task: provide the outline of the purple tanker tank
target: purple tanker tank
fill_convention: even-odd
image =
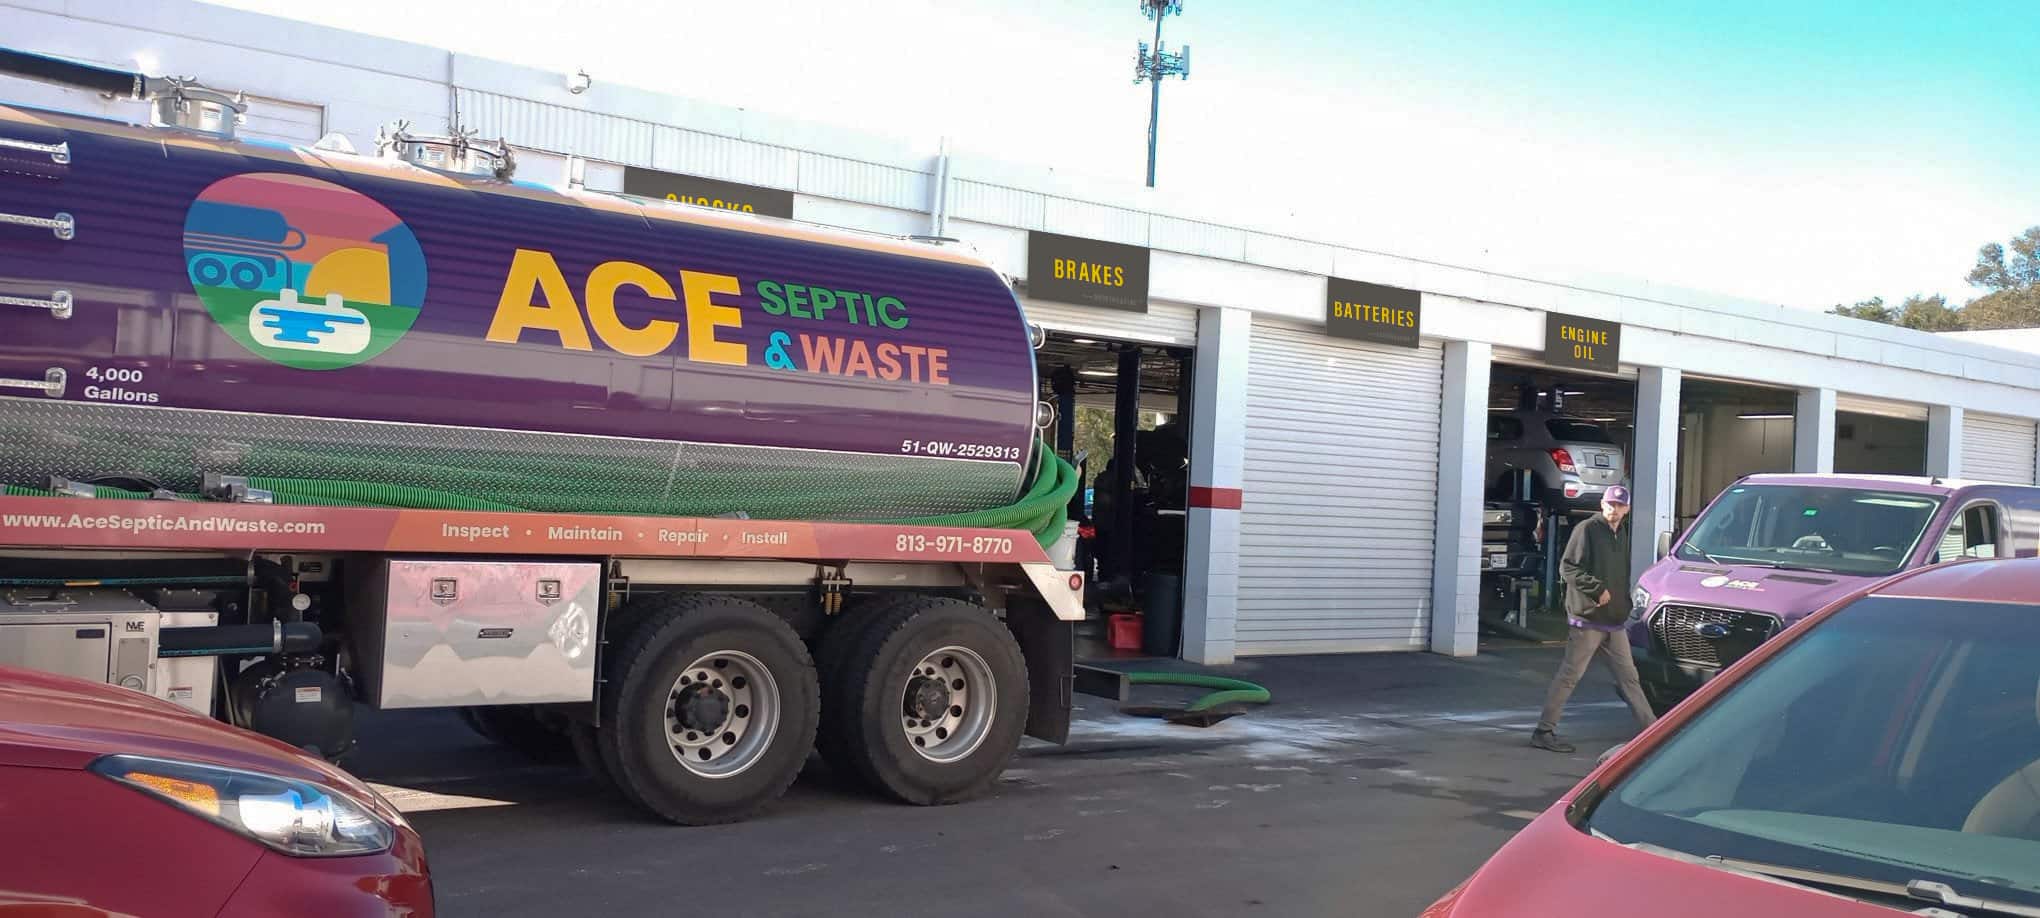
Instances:
[[[395,160],[248,143],[0,105],[0,162],[0,214],[0,269],[0,482],[44,488],[51,477],[190,491],[209,473],[343,485],[333,499],[368,502],[406,487],[529,509],[879,520],[965,511],[1010,503],[1030,462],[1036,382],[1030,335],[1013,292],[992,268],[957,249],[662,202],[437,172]]]

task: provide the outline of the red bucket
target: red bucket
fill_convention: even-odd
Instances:
[[[1121,613],[1108,616],[1108,639],[1111,647],[1116,651],[1139,652],[1142,647],[1142,618],[1139,614]]]

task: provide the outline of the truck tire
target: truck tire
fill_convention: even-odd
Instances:
[[[842,781],[863,782],[862,771],[850,753],[848,737],[858,721],[855,714],[856,704],[850,697],[846,669],[863,636],[873,629],[895,627],[886,620],[902,615],[910,607],[937,601],[934,597],[909,593],[888,593],[863,598],[842,614],[824,630],[815,652],[822,695],[822,713],[817,736],[817,751],[833,773]]]
[[[805,646],[786,622],[754,603],[721,596],[669,594],[643,600],[654,606],[614,648],[603,695],[602,726],[596,738],[612,776],[629,797],[664,819],[684,825],[711,825],[741,820],[776,800],[798,775],[813,745],[819,711],[817,676]]]
[[[493,722],[485,722],[478,714],[479,708],[469,707],[457,708],[457,715],[461,721],[480,737],[492,743],[501,743],[501,737],[495,733]]]
[[[611,723],[605,714],[603,728],[580,726],[585,738],[577,740],[576,753],[583,767],[600,787],[612,791],[625,801],[644,810],[652,809],[620,778],[620,767],[615,744],[602,740]],[[631,600],[614,610],[607,625],[601,667],[604,680],[615,671],[612,662],[618,649],[628,644],[638,627],[648,621],[657,619],[680,598],[679,594],[654,593]],[[597,697],[598,706],[603,700]]]
[[[462,720],[483,737],[513,750],[535,762],[550,764],[567,764],[575,760],[569,739],[559,725],[545,721],[529,706],[515,705],[464,707],[459,713]]]
[[[574,721],[567,726],[567,733],[575,758],[600,791],[629,799],[620,788],[603,755],[598,738],[598,728]]]
[[[1028,718],[1029,689],[1024,656],[1010,631],[986,609],[957,599],[935,599],[898,606],[882,617],[861,623],[857,644],[842,665],[839,701],[832,714],[844,740],[843,755],[866,782],[905,803],[940,806],[969,799],[990,790],[1017,750]]]

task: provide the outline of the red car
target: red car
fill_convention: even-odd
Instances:
[[[432,916],[432,886],[419,837],[396,810],[370,788],[336,768],[276,741],[219,723],[136,691],[37,672],[0,666],[0,897],[0,915],[292,916]]]
[[[1626,914],[1807,918],[1906,914],[2040,916],[2040,558],[1960,563],[1914,571],[1845,598],[1794,626],[1715,679],[1614,755],[1510,841],[1472,876],[1425,912],[1427,918]]]

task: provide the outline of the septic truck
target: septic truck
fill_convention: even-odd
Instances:
[[[330,140],[310,149],[233,139],[241,98],[199,86],[0,49],[0,71],[152,103],[147,124],[0,105],[0,663],[81,675],[146,692],[334,759],[354,748],[353,710],[450,708],[481,734],[542,758],[571,756],[626,798],[677,824],[739,820],[780,796],[815,750],[835,769],[910,804],[958,802],[992,786],[1026,734],[1060,743],[1069,726],[1073,622],[1082,619],[1084,578],[1065,560],[1074,472],[1043,446],[1033,351],[1042,343],[1004,276],[957,244],[838,230],[698,206],[520,181],[508,146],[396,127],[366,156]]]

